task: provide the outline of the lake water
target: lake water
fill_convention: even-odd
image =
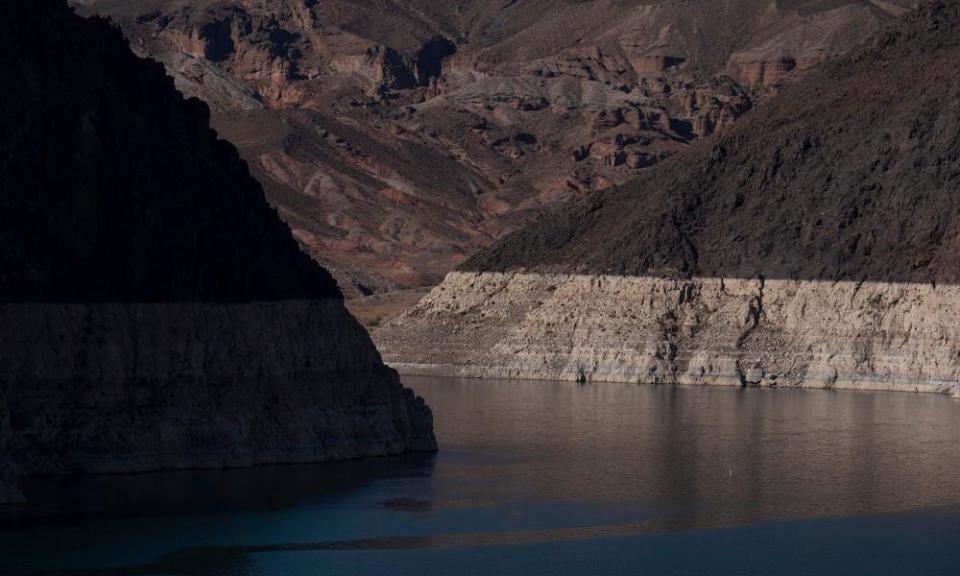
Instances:
[[[635,385],[405,378],[434,407],[440,454],[330,464],[106,477],[35,479],[25,484],[30,510],[0,512],[0,575],[55,574],[219,576],[292,575],[576,574],[735,575],[760,574],[960,574],[960,400],[926,395],[789,390],[687,388]]]

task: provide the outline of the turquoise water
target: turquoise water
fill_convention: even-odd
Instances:
[[[434,456],[412,456],[330,464],[102,477],[34,479],[24,486],[32,507],[0,511],[0,574],[312,575],[329,574],[960,574],[960,402],[944,397],[888,393],[680,388],[648,386],[407,378],[408,382],[434,406],[441,452]]]

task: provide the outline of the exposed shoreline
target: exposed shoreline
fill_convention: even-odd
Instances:
[[[803,390],[837,390],[859,392],[888,392],[938,394],[960,399],[960,393],[945,391],[942,386],[929,384],[893,386],[873,380],[862,380],[858,382],[840,381],[830,387],[813,385],[786,386],[766,385],[743,386],[737,378],[719,379],[709,383],[665,382],[641,382],[625,380],[594,378],[589,383],[614,384],[637,384],[641,385],[695,387],[709,386],[727,388],[735,388]],[[475,372],[464,373],[461,366],[445,364],[388,363],[388,365],[402,376],[437,378],[463,378],[476,380],[527,381],[547,382],[552,381],[577,382],[576,378],[551,378],[532,376],[491,376],[484,373],[479,369]],[[487,367],[491,374],[496,370],[492,367]],[[943,383],[944,387],[951,383]]]
[[[543,380],[867,390],[934,393],[960,397],[960,286],[907,283],[718,278],[680,279],[557,274],[453,272],[419,304],[373,333],[387,364],[404,374]]]

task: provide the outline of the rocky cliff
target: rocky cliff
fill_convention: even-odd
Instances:
[[[469,254],[566,201],[619,184],[737,120],[778,83],[793,78],[826,58],[849,51],[914,1],[720,0],[699,1],[543,0],[511,2],[491,0],[392,1],[388,6],[357,0],[306,2],[299,0],[77,0],[92,12],[109,15],[122,25],[135,49],[161,60],[185,92],[215,103],[214,123],[237,145],[298,237],[316,258],[333,266],[348,293],[378,291],[397,286],[432,286]]]
[[[430,409],[398,380],[396,373],[383,365],[366,332],[344,309],[339,289],[329,274],[302,252],[231,145],[210,130],[208,108],[196,99],[184,100],[160,64],[135,57],[118,29],[102,19],[81,19],[61,0],[14,0],[0,5],[0,60],[11,84],[0,113],[0,394],[0,502],[18,499],[14,475],[130,471],[324,460],[435,449]]]
[[[960,336],[956,329],[960,306],[960,80],[960,4],[934,1],[873,38],[868,47],[819,67],[752,112],[750,117],[711,143],[661,165],[627,185],[581,201],[475,255],[415,307],[376,333],[387,361],[408,370],[494,376],[730,385],[845,387],[959,393],[960,384]]]

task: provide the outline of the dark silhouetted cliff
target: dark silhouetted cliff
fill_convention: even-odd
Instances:
[[[383,365],[365,330],[345,311],[336,282],[302,252],[233,148],[209,129],[207,106],[196,99],[184,100],[159,64],[134,57],[118,28],[101,19],[81,19],[61,0],[10,0],[0,5],[0,55],[8,85],[0,112],[0,501],[18,498],[13,473],[115,472],[323,460],[435,449],[430,409],[400,384],[395,372]]]

